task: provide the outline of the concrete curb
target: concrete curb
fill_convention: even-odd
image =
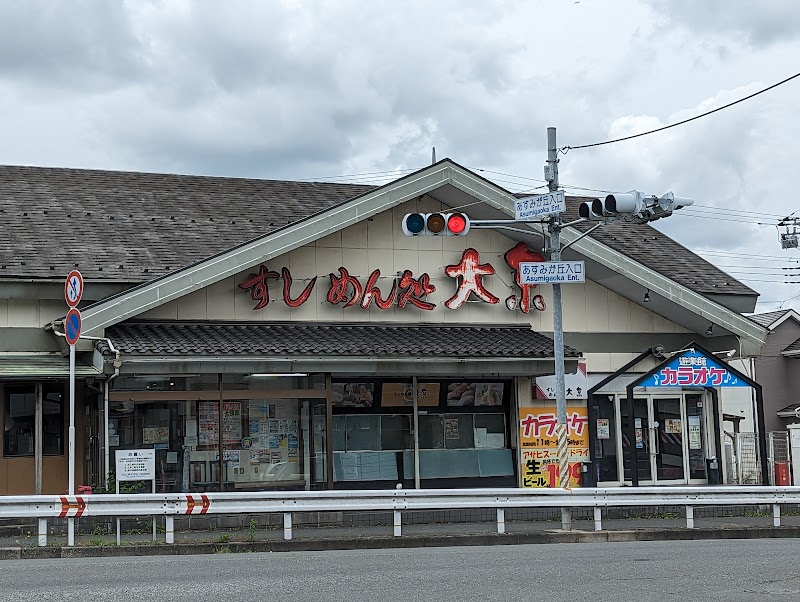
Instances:
[[[725,539],[800,538],[800,527],[750,527],[675,529],[641,529],[606,531],[570,531],[550,530],[531,533],[457,535],[440,536],[366,537],[352,539],[323,538],[251,542],[154,544],[60,547],[10,547],[0,548],[0,560],[52,558],[118,557],[129,556],[218,554],[226,553],[313,551],[468,546],[606,542],[659,541]]]

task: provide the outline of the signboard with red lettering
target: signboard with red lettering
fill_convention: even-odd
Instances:
[[[750,387],[747,383],[731,372],[715,358],[707,356],[698,350],[690,348],[672,358],[657,371],[639,385],[645,387]]]
[[[558,483],[557,428],[557,417],[555,408],[520,408],[520,437],[522,486],[536,488],[556,487]],[[571,406],[567,408],[567,419],[570,475],[570,487],[580,487],[582,463],[590,461],[589,453],[588,411],[586,407]]]
[[[441,286],[449,297],[441,305],[450,310],[462,308],[468,301],[480,301],[492,305],[498,305],[501,299],[493,293],[487,277],[497,275],[504,279],[492,264],[481,259],[479,251],[469,248],[464,250],[459,262],[440,268],[443,273],[431,275],[427,273],[415,275],[410,269],[387,275],[382,274],[380,269],[372,270],[368,276],[352,275],[344,265],[326,276],[303,274],[304,278],[294,285],[292,272],[284,266],[278,271],[262,265],[237,286],[247,292],[254,303],[253,310],[261,310],[268,307],[271,301],[282,302],[290,308],[300,307],[309,299],[316,286],[328,286],[324,293],[324,300],[332,305],[367,310],[374,308],[381,310],[411,308],[433,311],[438,305],[427,298]],[[545,312],[546,304],[542,294],[534,294],[537,285],[523,283],[520,268],[521,264],[532,265],[546,260],[542,255],[530,249],[523,243],[519,243],[503,255],[507,267],[503,270],[507,276],[509,268],[518,291],[503,300],[507,310],[529,313],[532,309]],[[445,284],[433,284],[436,279]]]

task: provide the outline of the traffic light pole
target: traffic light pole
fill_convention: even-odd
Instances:
[[[555,372],[556,380],[557,447],[559,473],[559,487],[566,489],[569,485],[569,456],[565,385],[565,367],[564,356],[562,292],[560,283],[553,283],[552,288]],[[547,130],[548,157],[547,162],[550,168],[548,182],[550,192],[556,192],[559,186],[556,135],[556,128],[550,126]],[[563,227],[559,215],[555,213],[549,222],[550,261],[555,262],[561,261],[560,231]],[[562,530],[571,530],[571,509],[564,506],[561,510]]]

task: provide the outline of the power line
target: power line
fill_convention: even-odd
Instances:
[[[666,130],[701,118],[710,115],[755,97],[786,83],[800,76],[800,72],[752,94],[722,106],[693,117],[665,126],[652,130],[624,137],[601,142],[577,146],[565,146],[559,149],[563,154],[570,150],[588,148],[620,142]]]

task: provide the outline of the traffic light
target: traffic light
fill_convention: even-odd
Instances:
[[[470,221],[467,215],[462,213],[436,213],[410,213],[403,216],[402,227],[405,236],[462,236],[467,234],[470,228]]]
[[[666,217],[672,214],[674,210],[694,204],[692,199],[674,196],[671,192],[666,193],[660,197],[646,196],[636,190],[625,193],[609,194],[603,202],[599,199],[582,203],[579,208],[579,216],[585,219],[596,221],[608,221],[621,220],[639,223],[644,223]]]

